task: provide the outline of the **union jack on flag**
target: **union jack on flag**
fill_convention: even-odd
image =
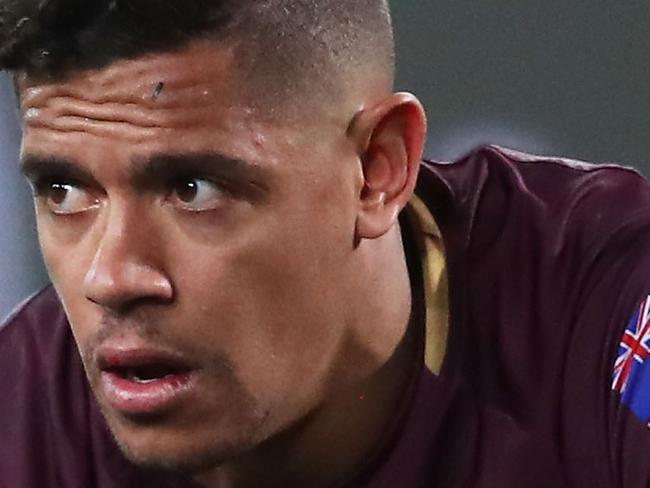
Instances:
[[[621,394],[622,403],[629,407],[647,425],[650,421],[650,296],[647,296],[641,303],[629,321],[620,344],[614,367],[612,389]]]

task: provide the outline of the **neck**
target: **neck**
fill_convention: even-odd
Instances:
[[[333,369],[327,397],[319,407],[289,429],[266,441],[243,459],[224,465],[214,471],[196,478],[203,487],[235,488],[263,486],[330,486],[348,481],[376,455],[391,432],[400,401],[415,371],[419,337],[417,327],[409,327],[411,312],[411,290],[399,229],[375,241],[364,241],[358,250],[366,257],[356,295],[357,302],[364,305],[354,319],[349,336],[344,339],[338,363]],[[392,307],[367,307],[368,304],[388,304]]]

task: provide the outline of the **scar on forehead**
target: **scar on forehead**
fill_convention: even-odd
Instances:
[[[155,87],[152,96],[152,100],[156,101],[161,94],[164,88],[164,82],[158,82]]]

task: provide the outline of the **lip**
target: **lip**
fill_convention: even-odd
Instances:
[[[170,350],[119,345],[101,347],[97,352],[97,364],[100,370],[100,387],[104,397],[112,408],[126,415],[158,415],[180,407],[193,399],[196,393],[199,370],[189,361],[180,354]],[[159,375],[146,381],[137,381],[128,372],[144,370],[142,368],[155,368],[161,371]]]

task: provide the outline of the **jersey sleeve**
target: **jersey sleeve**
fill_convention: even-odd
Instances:
[[[567,344],[562,393],[563,409],[560,429],[569,485],[615,488],[650,488],[650,364],[648,356],[650,333],[650,191],[647,182],[639,177],[614,175],[620,178],[619,182],[605,181],[607,188],[592,193],[581,217],[579,250],[571,286],[564,291],[573,295],[571,337]]]
[[[593,376],[598,381],[592,401],[603,407],[603,418],[595,417],[593,428],[605,427],[604,449],[610,466],[608,486],[624,488],[650,488],[650,364],[648,349],[650,338],[650,235],[650,208],[621,223],[613,235],[594,257],[593,269],[583,291],[586,298],[580,309],[578,334],[593,334],[595,338],[578,338],[586,344],[593,340],[600,340],[602,345],[593,344],[591,351],[601,363],[593,367]],[[589,366],[581,366],[585,385],[590,385]],[[580,447],[588,450],[588,443]],[[579,408],[574,414],[580,415]]]
[[[617,394],[621,405],[626,408],[644,425],[650,430],[650,295],[646,295],[636,307],[627,323],[620,340],[612,373],[612,390]]]
[[[647,288],[643,296],[632,310],[621,333],[612,365],[611,376],[611,411],[610,416],[611,434],[611,451],[613,463],[616,468],[618,484],[624,488],[638,488],[650,486],[650,296]],[[650,274],[650,269],[645,270]]]

